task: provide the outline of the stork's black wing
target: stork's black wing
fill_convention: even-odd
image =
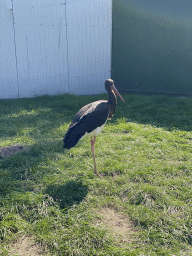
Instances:
[[[91,132],[98,127],[102,126],[106,121],[108,117],[109,111],[109,107],[107,101],[102,100],[104,101],[97,101],[89,104],[85,106],[78,111],[69,127],[69,128],[63,140],[64,142],[64,148],[70,149],[70,148],[75,146],[81,138],[86,132],[89,133]]]

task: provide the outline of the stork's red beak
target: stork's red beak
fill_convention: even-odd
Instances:
[[[124,100],[116,88],[115,85],[112,85],[112,88],[111,88],[122,101],[124,101]]]

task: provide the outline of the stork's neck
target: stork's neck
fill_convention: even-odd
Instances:
[[[110,110],[109,111],[109,117],[110,119],[113,115],[115,111],[117,105],[117,101],[115,93],[111,90],[109,90],[111,89],[107,90],[108,94],[108,102]]]

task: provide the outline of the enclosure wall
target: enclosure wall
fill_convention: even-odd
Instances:
[[[103,1],[93,0],[14,0],[0,0],[0,99],[30,97],[47,94],[51,95],[63,93],[80,94],[95,94],[104,92],[104,81],[111,76],[111,45],[112,23],[112,0],[106,0]]]
[[[192,15],[191,0],[182,0],[158,1],[148,0],[113,0],[113,20],[112,35],[113,39],[112,50],[112,77],[115,81],[116,85],[122,90],[127,91],[152,92],[192,94]]]

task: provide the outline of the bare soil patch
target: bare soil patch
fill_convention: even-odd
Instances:
[[[24,236],[16,242],[11,245],[9,251],[9,256],[15,256],[13,255],[22,256],[35,256],[44,255],[48,255],[45,251],[45,250],[41,245],[36,243],[32,238]]]
[[[120,239],[120,242],[124,244],[130,244],[133,240],[133,235],[135,231],[134,227],[134,223],[130,221],[128,217],[117,212],[114,209],[110,208],[104,208],[99,211],[98,214],[98,224],[103,224],[116,238]]]
[[[25,147],[21,145],[11,145],[13,146],[1,147],[0,148],[0,159],[4,159],[3,158],[11,156],[15,154],[21,153],[23,151],[29,151],[29,148]]]

